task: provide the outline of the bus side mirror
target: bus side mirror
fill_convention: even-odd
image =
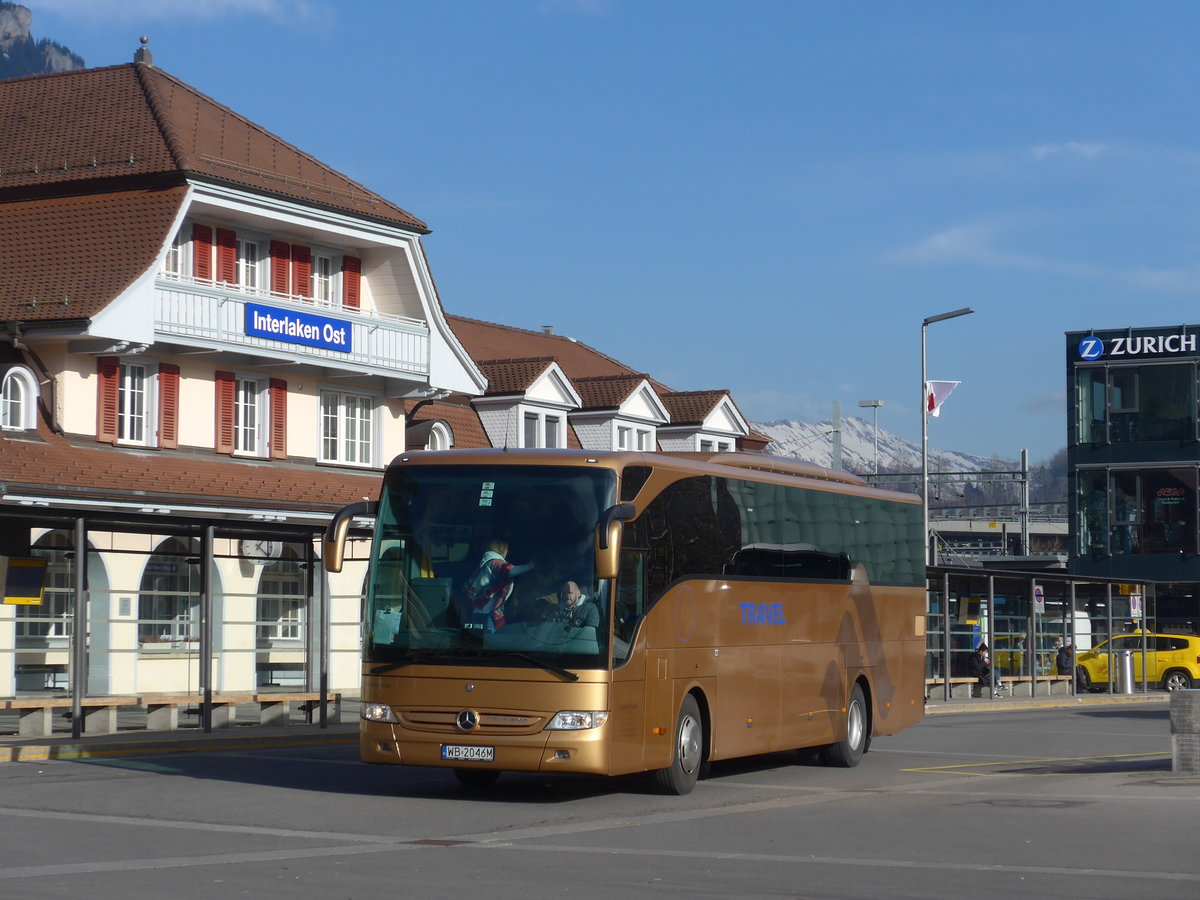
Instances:
[[[607,509],[602,515],[596,529],[595,548],[595,560],[596,578],[607,579],[616,577],[619,570],[619,552],[621,541],[622,523],[636,518],[636,507],[629,503],[619,503]]]
[[[324,534],[322,559],[324,568],[327,572],[337,573],[342,572],[345,540],[351,519],[358,517],[374,517],[378,509],[378,501],[358,501],[339,510],[327,526]]]

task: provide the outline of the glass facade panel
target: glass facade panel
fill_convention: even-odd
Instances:
[[[1078,402],[1078,443],[1101,443],[1107,441],[1106,424],[1106,371],[1101,368],[1085,368],[1077,371]]]
[[[1174,440],[1195,440],[1197,432],[1197,389],[1196,366],[1189,364],[1153,365],[1079,369],[1076,374],[1077,396],[1077,428],[1079,444],[1144,442]]]
[[[1076,532],[1078,539],[1077,553],[1082,556],[1102,555],[1107,553],[1108,509],[1107,470],[1080,470],[1077,477],[1078,505],[1078,525]]]
[[[1195,392],[1196,379],[1195,366],[1189,365],[1143,366],[1140,373],[1140,400],[1138,424],[1139,439],[1147,441],[1162,440],[1188,440],[1195,436],[1196,405]]]
[[[1137,472],[1117,471],[1112,474],[1112,533],[1111,552],[1115,555],[1121,555],[1141,552],[1142,538],[1140,523],[1140,505],[1138,497],[1139,476]]]
[[[1145,552],[1196,552],[1196,473],[1194,469],[1143,470],[1142,477],[1142,497],[1145,527],[1144,542]]]

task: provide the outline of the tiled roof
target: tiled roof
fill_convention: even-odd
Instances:
[[[202,457],[169,451],[141,451],[77,442],[42,430],[37,441],[0,437],[0,466],[5,494],[31,494],[52,498],[86,498],[89,502],[106,501],[142,502],[151,505],[185,504],[206,507],[253,507],[331,513],[342,506],[378,492],[383,473],[369,474],[297,464],[243,462],[228,458]]]
[[[477,364],[488,380],[487,395],[503,395],[525,393],[556,360],[549,357],[540,358],[485,360],[477,360]]]
[[[634,370],[589,346],[568,337],[531,331],[452,315],[447,315],[448,321],[470,356],[477,361],[482,360],[554,358],[571,381],[584,377],[634,374]]]
[[[0,81],[0,109],[4,110],[3,138],[0,142],[0,195],[45,195],[50,191],[61,193],[69,184],[77,192],[102,190],[102,183],[142,184],[149,178],[179,184],[184,177],[229,183],[259,192],[384,220],[411,230],[428,231],[419,219],[186,84],[149,64],[138,63]]]
[[[474,409],[467,405],[443,402],[435,402],[422,406],[413,416],[413,422],[442,420],[447,424],[453,433],[454,447],[469,449],[485,448],[490,446],[487,436]],[[406,401],[406,414],[416,405],[417,401]]]
[[[24,322],[89,318],[98,312],[150,267],[161,250],[185,196],[186,186],[154,190],[133,190],[102,194],[0,203],[0,320]]]
[[[583,402],[582,409],[613,409],[618,407],[628,399],[638,386],[650,378],[644,374],[631,374],[627,375],[601,376],[574,379],[572,383]]]
[[[661,400],[671,416],[671,425],[701,425],[724,398],[728,396],[728,391],[709,391],[677,392],[661,394]]]

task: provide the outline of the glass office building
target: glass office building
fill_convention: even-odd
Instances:
[[[1068,416],[1068,473],[1070,485],[1070,572],[1075,575],[1164,582],[1158,586],[1156,609],[1146,611],[1160,630],[1195,631],[1200,624],[1200,541],[1197,488],[1200,465],[1200,418],[1198,414],[1198,380],[1200,373],[1200,325],[1069,332],[1066,336]]]

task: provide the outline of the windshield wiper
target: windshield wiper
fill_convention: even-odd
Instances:
[[[529,653],[513,650],[503,651],[503,655],[517,658],[530,663],[572,681],[579,681],[579,675],[551,661],[543,659]]]
[[[443,650],[413,650],[402,662],[386,663],[370,668],[370,674],[375,675],[386,673],[413,663],[430,662],[441,657],[444,662],[462,664],[464,654],[457,654]],[[511,650],[475,654],[475,659],[480,660],[501,657],[516,658],[558,675],[570,681],[579,681],[579,675],[553,662],[522,651]]]
[[[429,661],[434,658],[451,656],[443,649],[411,649],[403,660],[397,662],[381,664],[370,669],[372,675],[382,674],[416,662]]]

